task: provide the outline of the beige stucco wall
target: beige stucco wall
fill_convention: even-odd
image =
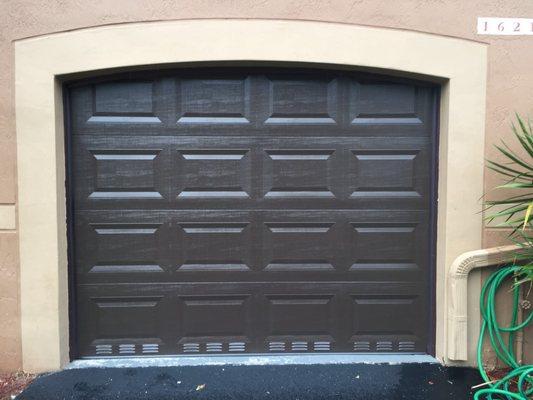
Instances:
[[[155,0],[134,2],[127,0],[96,0],[91,2],[71,0],[2,0],[0,16],[0,146],[0,206],[16,205],[16,141],[14,107],[14,40],[50,33],[100,25],[139,21],[205,18],[259,18],[316,20],[413,30],[482,41],[489,44],[489,54],[486,120],[487,156],[496,156],[490,145],[503,137],[509,137],[509,121],[514,112],[533,115],[533,74],[530,69],[533,64],[533,36],[507,37],[478,36],[475,31],[477,16],[533,17],[533,3],[529,0],[509,0],[504,2],[496,0],[397,0],[392,7],[390,0],[273,0],[269,1],[239,0],[188,0],[177,1]],[[21,367],[20,322],[18,252],[17,228],[12,226],[14,207],[4,207],[0,219],[0,337],[0,370],[11,370]],[[493,246],[501,239],[494,229],[485,229],[484,246]],[[488,173],[485,184],[487,189],[495,185],[495,178]]]

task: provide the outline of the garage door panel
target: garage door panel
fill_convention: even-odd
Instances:
[[[190,199],[207,199],[236,198],[247,199],[252,197],[252,157],[250,148],[234,149],[235,148],[219,149],[192,149],[188,150],[182,149],[177,150],[178,156],[176,168],[181,171],[177,184],[177,200]]]
[[[74,127],[93,129],[93,133],[111,128],[122,130],[128,127],[134,130],[146,130],[163,125],[165,120],[162,107],[164,103],[160,100],[166,97],[163,88],[163,81],[143,80],[138,81],[124,80],[105,82],[101,82],[85,87],[74,88],[72,93],[75,93],[73,106],[72,121]]]
[[[143,293],[139,292],[119,293],[119,291],[108,290],[98,294],[87,291],[82,288],[78,293],[78,314],[84,315],[77,327],[79,334],[79,343],[86,355],[97,356],[118,356],[159,353],[165,344],[162,333],[169,330],[165,316],[168,312],[165,298],[161,295],[154,293]]]
[[[339,100],[338,79],[331,77],[304,77],[296,75],[283,75],[273,76],[266,76],[269,94],[267,118],[261,121],[267,125],[339,125],[338,114]]]
[[[106,135],[107,130],[112,129],[119,135],[143,134],[148,135],[168,135],[181,134],[238,136],[245,129],[265,134],[310,136],[347,134],[358,135],[371,133],[394,136],[426,136],[433,127],[432,88],[397,82],[358,80],[320,73],[308,76],[279,74],[217,76],[210,72],[189,78],[161,78],[153,80],[125,80],[102,82],[73,89],[73,124],[78,134]]]
[[[96,247],[94,252],[98,257],[96,264],[92,271],[109,269],[110,270],[116,270],[123,266],[126,270],[137,264],[140,269],[152,270],[156,268],[162,269],[157,261],[160,255],[159,251],[162,247],[160,234],[158,232],[160,224],[91,224],[90,228],[94,229]]]
[[[300,150],[296,149],[289,150],[284,149],[282,150],[264,150],[265,155],[263,165],[263,183],[264,187],[263,194],[264,198],[332,198],[336,197],[332,191],[330,175],[334,174],[332,163],[332,156],[335,151],[334,149],[327,149],[323,150],[311,149]]]
[[[233,351],[238,351],[238,347],[244,348],[251,342],[253,325],[252,316],[253,299],[251,294],[245,295],[221,295],[199,296],[178,296],[178,313],[180,321],[178,333],[178,346],[183,346],[184,353],[191,349],[192,343],[205,343],[207,352],[222,351],[222,346],[229,346],[234,347]]]
[[[143,129],[149,135],[185,134],[239,136],[244,130],[264,134],[313,136],[324,134],[330,136],[341,134],[363,135],[367,134],[399,136],[426,136],[433,128],[432,88],[382,79],[359,79],[325,72],[313,73],[273,73],[271,69],[264,74],[231,73],[218,73],[211,70],[177,77],[165,77],[163,73],[148,79],[130,77],[116,81],[102,81],[73,89],[72,122],[78,134],[106,135],[106,131],[113,130],[120,135],[143,134]]]
[[[428,90],[411,85],[398,83],[387,83],[376,81],[351,81],[349,87],[350,102],[349,103],[351,124],[360,125],[406,125],[419,126],[424,125],[428,116],[427,96]]]
[[[425,318],[419,314],[419,310],[422,305],[420,296],[414,295],[386,294],[374,295],[352,295],[352,335],[350,339],[354,344],[354,350],[359,351],[393,352],[398,351],[424,351],[424,344],[427,339],[424,330],[419,328],[427,323]]]
[[[263,68],[213,68],[136,73],[73,84],[69,91],[71,188],[72,214],[72,267],[75,272],[78,352],[82,356],[108,356],[259,352],[426,352],[430,343],[432,246],[435,128],[435,88],[412,81],[346,72]]]
[[[169,226],[163,217],[156,215],[141,215],[140,211],[130,212],[128,216],[120,212],[112,211],[105,215],[92,215],[81,212],[76,215],[75,235],[77,239],[74,249],[77,261],[75,271],[80,282],[90,281],[95,279],[99,281],[122,281],[160,279],[165,279],[160,275],[166,275],[171,269],[171,253],[167,244],[170,239]]]
[[[405,282],[369,283],[358,282],[348,283],[329,282],[318,285],[312,282],[302,282],[297,285],[285,282],[268,285],[250,282],[246,283],[195,283],[164,285],[153,284],[119,285],[80,285],[80,310],[87,317],[80,325],[84,345],[82,353],[87,356],[94,356],[106,346],[111,346],[113,355],[120,355],[120,345],[124,350],[133,345],[136,355],[142,355],[150,345],[156,344],[159,352],[168,354],[214,352],[296,352],[319,351],[361,351],[362,341],[370,342],[370,351],[382,351],[377,342],[390,341],[393,347],[391,351],[423,351],[424,331],[418,322],[416,298],[420,296],[413,285]],[[129,329],[130,324],[146,320],[146,326]],[[400,338],[402,342],[415,342],[414,350],[406,343],[400,349]],[[371,317],[364,308],[373,304]],[[395,318],[390,317],[391,312],[395,314]]]
[[[281,336],[331,336],[332,331],[331,324],[333,321],[333,314],[332,304],[334,295],[282,295],[284,296],[267,295],[268,323],[268,336],[270,340],[275,340]]]
[[[134,140],[118,137],[99,138],[82,137],[77,139],[76,154],[78,160],[76,170],[80,178],[75,181],[77,204],[92,208],[144,208],[148,207],[169,208],[334,208],[422,208],[427,205],[429,154],[427,141],[414,138],[393,141],[374,138],[303,138],[227,138],[223,140],[204,137],[162,138],[138,137]]]
[[[350,160],[350,178],[351,198],[402,198],[415,200],[424,197],[427,193],[428,176],[426,172],[428,159],[426,149],[388,149],[352,150]]]
[[[80,211],[77,215],[77,236],[80,240],[76,248],[78,263],[77,272],[81,282],[122,282],[218,280],[223,281],[271,281],[309,279],[318,281],[352,279],[425,281],[429,266],[427,254],[424,250],[427,246],[429,229],[427,212],[389,211],[385,214],[381,211],[349,210],[231,211],[209,210],[160,211],[149,213],[134,211]]]
[[[234,77],[221,77],[181,79],[177,79],[178,124],[201,124],[208,125],[231,124],[251,124],[250,105],[250,77],[236,76]]]
[[[351,222],[353,230],[352,235],[351,257],[353,262],[350,267],[351,270],[372,270],[385,272],[392,270],[418,271],[423,274],[422,268],[427,264],[423,250],[427,244],[425,239],[428,227],[415,222],[381,222],[365,223]]]
[[[178,254],[178,268],[184,271],[244,271],[253,269],[252,254],[253,249],[250,222],[206,222],[184,223],[178,222],[179,229],[176,239],[176,246]]]
[[[93,99],[94,99],[92,116],[86,121],[90,123],[157,123],[162,122],[154,114],[154,104],[153,100],[154,82],[146,81],[148,82],[111,82],[98,84],[93,86]]]
[[[150,198],[157,199],[163,198],[161,191],[164,184],[159,173],[161,170],[159,163],[159,159],[161,150],[157,149],[151,150],[127,150],[118,149],[114,150],[104,150],[100,151],[96,150],[90,151],[95,159],[95,175],[94,190],[90,193],[89,198],[100,199],[119,199],[127,201],[130,200]]]
[[[107,148],[78,145],[74,152],[77,160],[75,169],[80,177],[74,182],[75,195],[80,203],[104,203],[116,205],[127,204],[137,207],[168,202],[170,194],[168,188],[168,155],[164,153],[163,148],[151,145],[141,146],[130,143],[121,149],[120,145],[109,143]]]
[[[334,222],[264,222],[263,265],[265,271],[300,271],[333,270],[337,264],[334,239],[337,237],[333,231]]]
[[[122,334],[122,330],[128,332],[128,336],[135,338],[141,337],[143,338],[156,336],[157,330],[157,313],[158,305],[161,299],[160,297],[156,297],[136,296],[137,297],[99,298],[90,299],[98,310],[94,312],[98,315],[98,324],[97,331],[99,337],[111,337]]]

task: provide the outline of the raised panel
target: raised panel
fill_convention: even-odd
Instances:
[[[131,296],[133,297],[110,297],[92,298],[91,300],[94,306],[96,330],[96,337],[100,339],[111,339],[119,337],[136,338],[141,338],[156,337],[158,333],[158,323],[159,305],[162,297]]]
[[[334,270],[335,247],[333,231],[333,223],[291,222],[266,222],[265,226],[263,255],[264,253],[264,270],[269,271],[307,271]]]
[[[352,223],[353,231],[353,244],[351,247],[352,270],[369,269],[413,269],[418,268],[416,261],[415,245],[417,242],[415,232],[418,224],[410,223]]]
[[[204,222],[190,223],[178,222],[179,227],[177,243],[179,258],[179,271],[245,271],[251,269],[251,254],[252,248],[250,227],[248,222],[236,223],[230,223]]]
[[[118,150],[90,150],[95,160],[95,171],[94,190],[89,197],[93,199],[159,199],[163,197],[157,189],[158,159],[161,150]]]
[[[88,252],[92,263],[89,273],[133,273],[164,272],[159,262],[161,247],[160,238],[158,234],[160,224],[137,224],[115,223],[107,223],[105,224],[90,224],[93,234],[87,237],[93,239],[94,247],[82,250]]]
[[[248,119],[250,98],[249,97],[249,84],[247,79],[184,79],[179,82],[181,106],[181,115],[178,120],[179,124],[243,124],[250,123]]]
[[[199,149],[195,150],[178,150],[178,162],[177,168],[179,172],[177,176],[178,182],[178,199],[199,199],[222,198],[249,198],[251,191],[251,158],[249,149]]]
[[[337,81],[325,79],[281,79],[271,78],[269,81],[270,92],[269,105],[269,115],[265,122],[267,124],[293,124],[297,125],[306,124],[314,124],[325,125],[336,124],[337,92]]]
[[[418,110],[418,90],[417,86],[392,83],[384,83],[376,82],[361,83],[353,81],[350,87],[350,109],[351,123],[364,125],[371,124],[422,124],[421,116]]]
[[[415,343],[419,340],[418,331],[422,329],[426,319],[425,315],[420,313],[420,298],[416,295],[378,294],[352,296],[352,334],[350,341],[355,342],[354,351],[383,351],[387,352],[400,351],[415,351]],[[364,343],[367,343],[368,348],[364,349]]]
[[[334,150],[300,150],[266,150],[264,154],[263,174],[264,198],[294,198],[303,197],[334,198],[335,196],[331,189],[331,173],[332,171],[331,160],[333,156]]]
[[[153,102],[153,82],[111,82],[98,84],[93,86],[93,115],[89,118],[88,122],[97,123],[160,123],[161,121],[154,115]]]
[[[206,338],[218,337],[217,340],[221,340],[228,341],[233,340],[237,337],[242,340],[246,338],[249,330],[249,304],[250,300],[249,296],[232,296],[214,295],[212,296],[189,296],[180,298],[181,306],[181,316],[180,314],[182,336],[186,337],[185,341],[196,338],[203,342]]]
[[[352,191],[351,198],[370,197],[421,197],[416,188],[415,173],[417,170],[415,164],[419,151],[415,150],[351,150],[354,158],[351,167]]]
[[[332,304],[333,295],[267,295],[268,307],[268,333],[270,338],[275,339],[276,336],[328,336],[331,334],[332,308]]]

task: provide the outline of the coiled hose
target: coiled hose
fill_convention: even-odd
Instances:
[[[480,308],[483,321],[481,328],[477,351],[477,361],[480,374],[488,387],[478,390],[474,396],[474,400],[484,400],[506,399],[529,400],[533,399],[533,365],[519,365],[515,354],[514,345],[516,333],[528,325],[533,319],[533,312],[530,311],[528,316],[521,323],[517,323],[520,298],[520,288],[515,284],[512,291],[513,301],[513,307],[510,325],[505,327],[499,325],[496,313],[496,295],[503,283],[512,279],[521,269],[516,266],[509,266],[500,269],[492,274],[483,285],[480,298]],[[491,381],[483,366],[482,353],[484,339],[487,335],[498,359],[512,369],[506,376],[497,381]],[[507,335],[507,340],[503,337]]]

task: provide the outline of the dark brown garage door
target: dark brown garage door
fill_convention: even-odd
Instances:
[[[431,352],[432,330],[433,207],[436,89],[430,85],[369,75],[308,69],[218,68],[131,74],[73,84],[68,87],[72,286],[77,356],[145,355],[230,352]]]

